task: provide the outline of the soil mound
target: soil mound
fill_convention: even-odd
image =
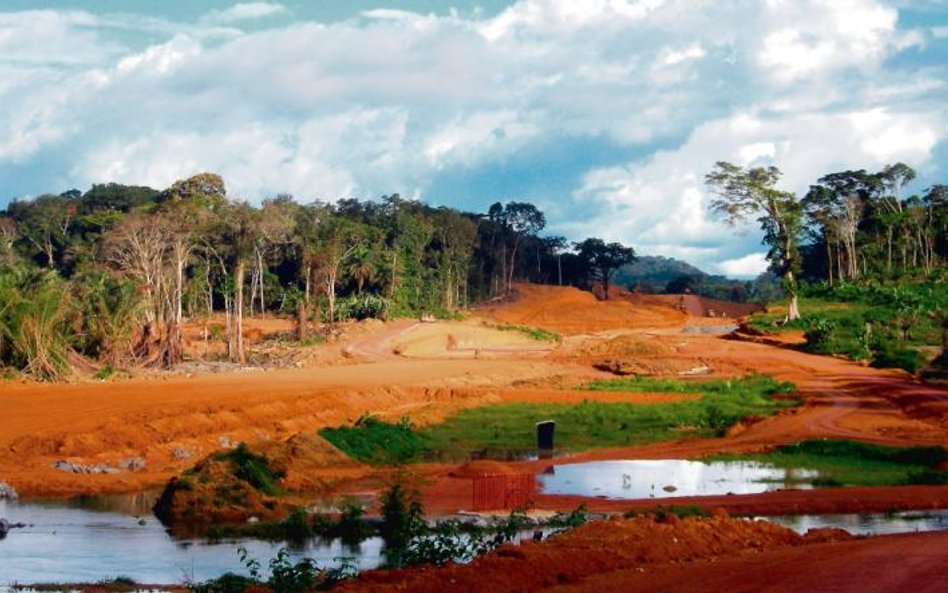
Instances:
[[[622,328],[636,329],[681,327],[687,324],[687,315],[663,303],[647,304],[634,304],[624,299],[598,300],[594,294],[571,287],[525,284],[517,284],[512,300],[489,305],[480,309],[481,315],[505,323],[540,328],[566,335],[600,332],[611,329]]]
[[[476,460],[464,464],[452,470],[448,475],[453,478],[470,479],[487,476],[498,475],[512,475],[518,472],[509,466],[501,462],[490,460]]]
[[[474,593],[488,590],[495,593],[540,591],[567,585],[582,591],[584,581],[605,574],[735,555],[749,549],[759,551],[805,545],[813,541],[788,529],[768,523],[719,517],[680,520],[673,516],[660,520],[651,515],[631,519],[594,522],[541,543],[524,542],[519,546],[508,545],[467,565],[450,565],[439,568],[421,567],[395,571],[375,571],[366,573],[356,581],[342,585],[339,590],[349,592],[413,591],[418,593],[448,591]],[[831,532],[812,539],[819,541],[838,541],[851,539],[845,532]]]

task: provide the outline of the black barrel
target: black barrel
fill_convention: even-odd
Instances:
[[[542,451],[552,451],[554,448],[554,443],[555,421],[551,420],[538,422],[536,425],[537,441],[537,448]]]

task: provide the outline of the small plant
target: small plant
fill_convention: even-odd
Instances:
[[[585,502],[573,510],[566,514],[558,513],[548,522],[549,527],[560,528],[572,528],[579,527],[588,521],[588,511]]]
[[[110,365],[106,365],[95,374],[95,378],[101,380],[106,380],[114,374],[114,368]]]
[[[710,517],[710,513],[701,507],[696,505],[668,505],[670,506],[658,505],[653,512],[657,521],[661,522],[665,522],[671,517],[675,517],[681,519],[692,517],[705,518]],[[624,514],[624,518],[632,518],[644,514],[639,511],[630,511]]]
[[[286,548],[281,548],[268,564],[270,576],[267,581],[262,580],[260,561],[251,557],[246,548],[238,547],[238,554],[240,561],[248,571],[249,577],[227,573],[218,578],[191,586],[190,590],[196,593],[242,593],[255,586],[264,585],[276,593],[301,593],[315,589],[328,589],[344,579],[353,578],[357,573],[351,558],[342,558],[339,568],[321,569],[313,559],[305,557],[294,562]]]

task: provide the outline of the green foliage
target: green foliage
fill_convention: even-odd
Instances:
[[[914,373],[924,366],[925,360],[919,349],[940,347],[942,343],[942,331],[938,315],[948,301],[948,283],[933,282],[888,286],[869,284],[839,283],[832,286],[826,283],[802,285],[800,306],[810,313],[807,318],[781,326],[776,324],[779,316],[774,314],[754,315],[750,325],[764,332],[777,332],[802,329],[807,340],[805,349],[814,353],[846,356],[855,360],[869,360],[874,367],[901,368]]]
[[[562,338],[560,334],[545,329],[511,324],[499,324],[491,327],[500,331],[514,331],[522,333],[528,337],[537,341],[560,342]]]
[[[72,306],[67,284],[55,272],[33,273],[0,267],[0,362],[10,365],[37,379],[56,380],[68,374],[71,331],[68,322]]]
[[[441,565],[450,562],[467,562],[511,540],[530,523],[523,511],[515,510],[504,521],[489,527],[480,527],[455,520],[441,521],[432,526],[425,522],[417,491],[406,486],[404,481],[400,476],[382,495],[382,512],[383,518],[382,535],[386,545],[384,551],[387,566],[397,568],[419,564]]]
[[[190,590],[195,593],[242,593],[252,587],[264,585],[276,593],[304,593],[305,591],[330,589],[343,580],[357,576],[356,566],[345,557],[339,567],[328,569],[320,568],[314,559],[304,557],[294,562],[286,548],[281,548],[268,564],[270,577],[265,581],[261,578],[261,563],[256,559],[251,557],[245,548],[238,547],[238,557],[249,573],[249,577],[227,573],[218,578],[191,586]]]
[[[938,446],[924,447],[890,447],[845,440],[809,440],[779,447],[768,453],[745,456],[714,456],[715,460],[752,459],[789,469],[802,468],[816,470],[820,475],[811,482],[814,486],[833,487],[844,485],[895,485],[921,483],[937,484],[948,477],[948,473],[936,469],[948,460],[948,450]]]
[[[581,526],[588,521],[588,511],[585,502],[568,513],[557,513],[551,518],[547,525],[554,528],[564,528],[569,529]]]
[[[233,472],[236,477],[248,483],[260,492],[273,496],[279,495],[281,491],[277,485],[278,481],[284,477],[284,472],[271,468],[269,460],[265,456],[252,453],[245,443],[240,443],[235,449],[216,455],[217,459],[229,461]]]
[[[347,298],[341,299],[336,303],[338,320],[345,320],[352,319],[356,320],[373,319],[379,319],[383,320],[388,319],[391,306],[387,299],[382,297],[370,294],[363,294],[361,295],[354,295]]]
[[[231,572],[228,572],[215,579],[212,579],[204,582],[192,584],[189,588],[192,593],[244,593],[251,586],[257,583],[255,579],[245,576],[236,574]]]
[[[120,367],[133,357],[133,345],[144,316],[145,304],[138,282],[114,276],[102,270],[93,270],[77,275],[72,282],[78,308],[74,325],[81,328],[76,342],[80,351],[107,363],[108,367]]]
[[[318,433],[333,445],[350,456],[364,462],[376,464],[394,464],[406,462],[418,458],[426,448],[426,439],[414,430],[407,417],[396,424],[387,423],[369,415],[364,415],[357,420],[352,427],[323,428]]]
[[[681,519],[694,517],[699,518],[705,518],[710,517],[710,513],[700,506],[694,505],[662,505],[658,505],[652,512],[658,521],[662,522],[666,521],[669,517],[675,517]],[[624,518],[632,518],[643,514],[643,511],[629,511],[624,514]]]

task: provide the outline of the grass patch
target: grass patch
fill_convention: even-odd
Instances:
[[[714,456],[708,460],[753,460],[768,463],[784,469],[803,468],[818,471],[820,476],[811,482],[818,487],[898,485],[917,484],[942,484],[948,482],[948,472],[940,471],[936,468],[948,459],[948,450],[941,447],[889,447],[844,440],[809,440],[780,447],[768,453],[735,456],[731,455]]]
[[[491,327],[500,331],[514,331],[519,332],[534,340],[552,342],[560,342],[562,338],[558,333],[549,331],[545,329],[511,324],[499,324]]]
[[[511,459],[534,453],[536,449],[535,423],[545,420],[556,420],[556,444],[559,451],[579,451],[602,447],[636,445],[678,438],[722,436],[730,427],[748,417],[763,417],[799,403],[787,397],[794,389],[792,384],[778,382],[762,375],[731,380],[688,381],[644,378],[640,377],[591,383],[587,388],[592,391],[622,391],[703,394],[701,398],[693,401],[649,404],[602,403],[587,400],[577,404],[541,404],[513,403],[467,409],[439,424],[416,431],[406,419],[397,424],[390,424],[369,416],[362,417],[353,426],[321,429],[320,434],[339,449],[358,460],[379,465],[438,459],[462,460],[473,458]]]
[[[588,386],[589,390],[704,394],[701,398],[693,401],[639,405],[588,401],[577,404],[506,404],[469,409],[423,431],[435,450],[446,452],[478,452],[487,457],[506,457],[534,452],[536,447],[535,423],[544,420],[556,420],[556,443],[559,450],[577,451],[603,447],[635,445],[684,437],[700,437],[721,436],[732,426],[746,417],[768,415],[797,403],[773,397],[792,392],[793,386],[760,375],[733,380],[688,381],[636,378],[597,382]]]
[[[379,465],[403,463],[420,458],[428,447],[426,438],[414,430],[409,420],[405,417],[397,424],[387,423],[371,416],[363,415],[350,427],[326,428],[320,429],[319,434],[337,448],[343,451],[349,456],[364,462]]]

